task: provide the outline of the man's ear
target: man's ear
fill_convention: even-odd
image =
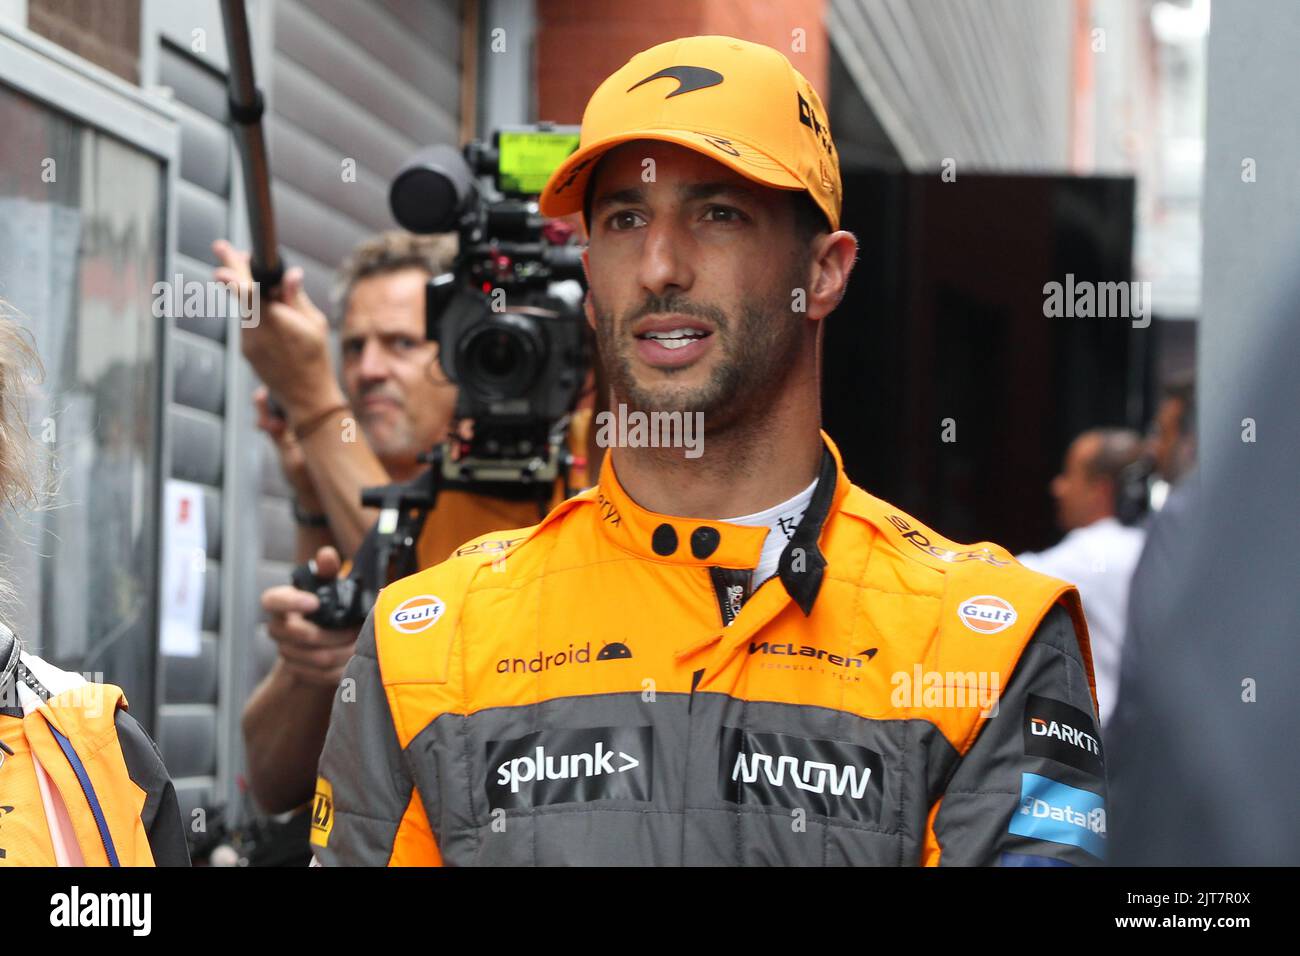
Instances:
[[[594,308],[592,302],[589,261],[589,248],[584,248],[581,254],[581,261],[587,289],[583,299],[583,310],[589,326],[594,332],[596,328],[596,321]]]
[[[807,315],[810,319],[819,320],[829,315],[839,304],[845,293],[852,268],[856,260],[858,246],[854,235],[844,229],[818,237],[815,242],[807,307]]]

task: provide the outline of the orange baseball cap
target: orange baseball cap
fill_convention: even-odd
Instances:
[[[776,188],[806,190],[826,216],[833,231],[839,229],[842,201],[840,168],[824,108],[818,93],[783,54],[771,47],[726,36],[695,36],[665,42],[639,53],[598,87],[585,108],[578,149],[552,174],[538,201],[542,214],[557,217],[581,211],[588,179],[598,160],[611,148],[631,140],[650,139],[675,143],[700,152],[756,182]]]

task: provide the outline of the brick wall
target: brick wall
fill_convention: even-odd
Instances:
[[[141,0],[112,0],[108,2],[91,2],[87,0],[28,0],[28,29],[102,67],[133,84],[139,84],[139,68],[141,17]]]
[[[636,53],[661,42],[683,36],[721,34],[770,45],[785,54],[826,99],[829,53],[824,24],[825,0],[658,0],[652,3],[600,0],[537,0],[536,60],[538,118],[564,123],[579,123],[588,98],[598,85]],[[803,29],[803,52],[793,49],[796,29]]]

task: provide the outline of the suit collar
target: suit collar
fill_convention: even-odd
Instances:
[[[704,568],[713,567],[748,569],[757,568],[767,528],[667,515],[645,509],[632,500],[618,480],[611,455],[606,454],[593,500],[597,507],[597,520],[603,533],[621,550],[656,563]],[[823,580],[826,561],[820,547],[821,534],[829,517],[839,508],[849,488],[838,449],[823,430],[823,451],[816,488],[802,519],[781,556],[777,573],[788,594],[809,615]]]

